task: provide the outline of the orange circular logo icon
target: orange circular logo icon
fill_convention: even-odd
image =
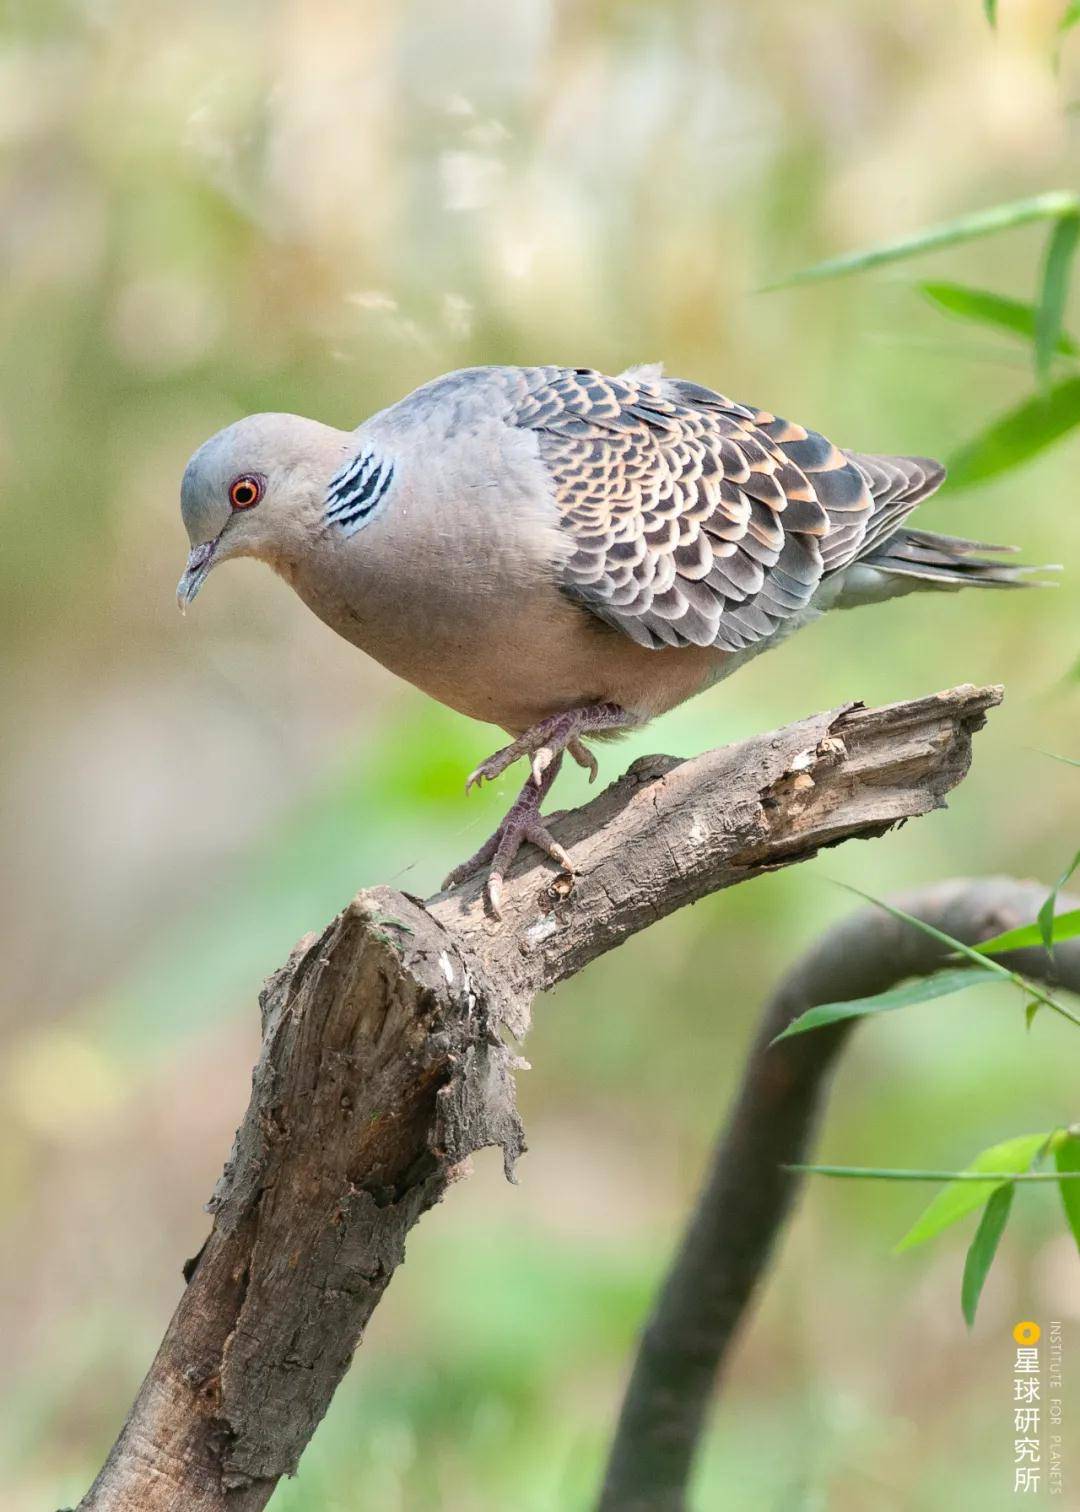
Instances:
[[[1028,1320],[1017,1323],[1012,1330],[1014,1340],[1021,1345],[1035,1345],[1041,1337],[1041,1328],[1036,1322]]]

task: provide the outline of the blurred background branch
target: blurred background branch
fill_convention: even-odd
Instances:
[[[91,1512],[258,1512],[283,1475],[292,1474],[404,1252],[405,1237],[478,1149],[501,1146],[508,1176],[524,1146],[511,1073],[516,1062],[500,1032],[525,1033],[532,993],[554,985],[669,911],[848,839],[878,837],[900,822],[936,810],[969,769],[972,739],[1001,690],[962,688],[886,708],[835,711],[691,760],[642,762],[583,809],[556,822],[580,872],[571,892],[531,857],[507,878],[501,924],[485,916],[481,877],[426,907],[386,887],[361,895],[316,939],[305,940],[263,991],[263,1045],[248,1109],[213,1200],[214,1229],[188,1270],[188,1286],[115,1446],[80,1509]],[[774,1100],[754,1118],[784,1118]]]
[[[790,968],[763,1011],[738,1090],[695,1207],[644,1330],[622,1406],[599,1505],[602,1512],[686,1512],[690,1479],[710,1408],[736,1332],[763,1274],[804,1177],[784,1167],[805,1161],[824,1110],[830,1079],[856,1021],[852,1018],[777,1043],[777,1037],[812,1006],[873,997],[909,979],[931,976],[954,959],[948,944],[879,909],[871,907],[834,926]],[[946,881],[895,900],[905,912],[972,946],[1032,920],[1045,900],[1045,888],[1033,882],[995,878]],[[1080,993],[1080,938],[1057,943],[1053,951],[1025,948],[1000,957],[1003,963],[1033,979]],[[1059,909],[1076,908],[1076,901],[1059,896]]]

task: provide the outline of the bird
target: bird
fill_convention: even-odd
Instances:
[[[530,770],[520,793],[489,841],[445,879],[450,889],[486,866],[485,905],[499,919],[505,875],[522,844],[530,842],[571,874],[572,859],[550,832],[540,811],[566,755],[596,776],[597,759],[587,742],[627,733],[703,691],[825,612],[882,601],[916,590],[1023,586],[1035,569],[1001,562],[998,556],[1014,550],[908,527],[908,515],[944,481],[945,467],[930,458],[846,451],[813,430],[645,363],[611,376],[590,368],[497,365],[462,369],[437,377],[348,431],[292,414],[258,413],[232,423],[198,447],[182,475],[181,510],[191,549],[176,595],[184,610],[213,569],[232,557],[255,557],[272,567],[325,624],[409,683],[466,716],[501,727],[511,739],[469,774],[466,791],[527,758]]]

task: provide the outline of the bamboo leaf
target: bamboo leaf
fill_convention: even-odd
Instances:
[[[1075,767],[1080,767],[1080,760],[1055,753],[1043,751],[1039,753],[1047,756],[1051,759]]]
[[[792,1163],[780,1165],[780,1169],[791,1173],[813,1174],[836,1178],[931,1183],[956,1182],[978,1183],[982,1187],[1003,1182],[1022,1183],[1060,1183],[1064,1180],[1080,1179],[1080,1173],[1031,1171],[1011,1172],[951,1171],[844,1166],[828,1164],[812,1164]],[[985,1198],[980,1195],[972,1204],[977,1207]]]
[[[1048,241],[1040,292],[1035,318],[1035,369],[1040,386],[1046,387],[1052,360],[1061,333],[1072,261],[1080,235],[1080,213],[1064,214],[1054,226]]]
[[[1035,337],[1036,305],[1006,296],[948,281],[924,281],[915,286],[933,305],[945,313],[1032,341]],[[1055,347],[1057,356],[1080,357],[1080,344],[1066,332],[1060,330]]]
[[[1078,851],[1070,864],[1058,880],[1037,914],[1037,922],[1043,944],[1048,952],[1052,950],[1056,934],[1054,917],[1058,895],[1061,889],[1070,879],[1080,864],[1080,851]]]
[[[894,1010],[961,991],[970,986],[986,983],[986,976],[967,968],[961,968],[932,975],[870,997],[814,1006],[795,1019],[774,1039],[773,1043],[832,1023]]]
[[[1070,1129],[1055,1149],[1055,1162],[1057,1170],[1060,1174],[1073,1176],[1080,1175],[1080,1134]],[[1067,1221],[1079,1250],[1080,1246],[1080,1186],[1071,1180],[1060,1182],[1059,1187]]]
[[[896,1252],[902,1252],[928,1240],[988,1200],[1003,1178],[1000,1173],[1019,1173],[1027,1171],[1051,1138],[1051,1133],[1043,1132],[1013,1138],[988,1148],[975,1157],[965,1172],[969,1179],[953,1181],[936,1196],[896,1246]],[[989,1173],[985,1180],[976,1179],[979,1173]]]
[[[1080,0],[1070,0],[1060,21],[1058,29],[1060,34],[1066,33],[1080,22]]]
[[[1021,464],[1053,444],[1080,423],[1080,378],[1072,377],[1052,386],[1045,394],[1034,396],[997,419],[973,440],[953,455],[949,462],[950,481],[954,487],[963,487],[998,475]]]
[[[925,934],[950,947],[956,952],[1000,977],[1008,980],[1028,994],[1039,1003],[1046,1006],[1080,1028],[1080,1015],[1050,996],[1020,974],[1010,970],[989,955],[981,954],[978,949],[956,939],[926,922],[893,905],[876,898],[847,883],[836,881],[836,885],[873,904],[892,916],[913,926]]]
[[[989,1198],[965,1259],[961,1293],[962,1310],[969,1328],[974,1325],[978,1303],[985,1281],[993,1262],[1011,1210],[1014,1194],[1014,1184],[1009,1182],[996,1189]]]
[[[1005,931],[979,944],[976,948],[980,953],[995,954],[1030,948],[1044,948],[1046,943],[1041,924],[1035,922]],[[1080,935],[1080,908],[1054,915],[1052,922],[1052,942],[1057,943]]]
[[[825,260],[768,285],[766,289],[775,289],[795,284],[847,275],[998,233],[1025,224],[1080,213],[1080,196],[1067,191],[1053,191],[1027,199],[996,206],[928,228],[897,240]]]
[[[983,7],[986,18],[992,28],[996,27],[997,15],[997,0],[983,0]]]

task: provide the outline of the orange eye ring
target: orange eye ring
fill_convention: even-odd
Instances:
[[[264,488],[262,479],[254,475],[241,475],[232,482],[229,489],[229,497],[232,507],[237,510],[241,510],[251,508],[259,502],[262,496]]]

